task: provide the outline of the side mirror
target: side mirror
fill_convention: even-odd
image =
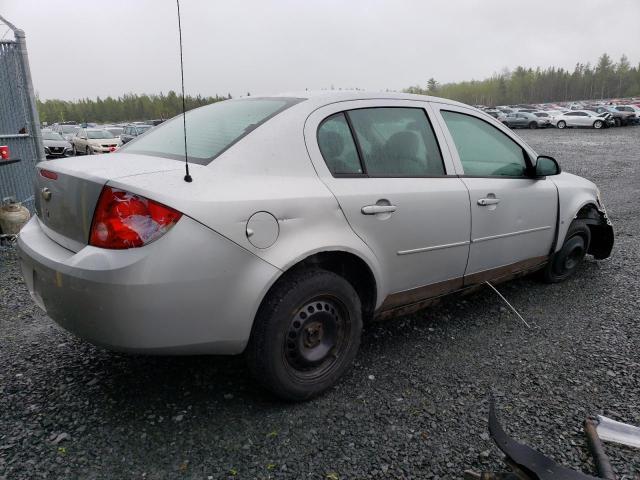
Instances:
[[[557,161],[553,157],[541,155],[537,158],[535,166],[535,177],[543,177],[548,176],[557,175],[561,173],[561,169]]]

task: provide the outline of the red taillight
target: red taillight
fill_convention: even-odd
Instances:
[[[58,176],[56,172],[48,171],[50,170],[41,169],[40,171],[40,175],[43,177],[53,180],[57,180]]]
[[[0,148],[0,159],[5,160],[9,160],[10,156],[10,152],[9,147],[5,145],[1,145]]]
[[[182,213],[149,199],[121,190],[105,186],[101,193],[94,213],[90,235],[89,244],[98,247],[112,249],[124,249],[144,246],[165,234],[181,218]]]

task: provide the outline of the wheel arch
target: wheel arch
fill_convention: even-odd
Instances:
[[[588,249],[588,253],[593,255],[596,259],[603,259],[609,256],[613,247],[614,241],[614,233],[612,225],[608,218],[605,210],[599,207],[597,199],[583,199],[578,203],[569,211],[573,212],[571,216],[565,216],[561,221],[561,230],[558,236],[558,241],[556,245],[556,252],[561,249],[570,225],[573,221],[579,219],[587,225],[591,233],[591,241]]]
[[[257,314],[259,309],[274,287],[292,273],[307,268],[321,268],[337,274],[346,279],[353,287],[360,297],[362,304],[363,319],[366,321],[372,318],[377,305],[383,297],[381,274],[371,261],[353,250],[343,247],[328,248],[307,252],[297,258],[281,269],[281,273],[274,279],[266,290],[255,313]]]

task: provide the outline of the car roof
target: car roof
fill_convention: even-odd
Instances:
[[[332,90],[326,91],[323,90],[319,91],[301,91],[285,92],[275,95],[262,95],[258,98],[275,98],[279,97],[298,98],[308,100],[310,105],[317,107],[339,102],[355,100],[400,100],[429,101],[473,108],[469,105],[459,102],[443,98],[424,95],[394,92],[382,92],[351,90]],[[252,97],[241,97],[244,99]]]

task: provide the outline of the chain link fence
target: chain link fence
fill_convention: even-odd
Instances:
[[[33,212],[33,181],[36,163],[45,159],[39,119],[36,106],[36,101],[31,78],[24,32],[13,25],[0,16],[0,24],[4,23],[13,32],[14,40],[0,40],[0,145],[5,145],[9,147],[11,159],[17,159],[21,161],[0,166],[0,202],[7,197],[15,198]]]

